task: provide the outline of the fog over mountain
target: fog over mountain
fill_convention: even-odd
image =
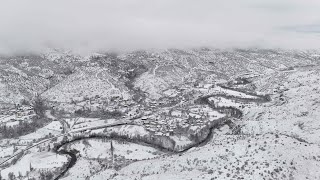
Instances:
[[[87,53],[97,51],[113,50],[130,51],[139,49],[166,48],[190,48],[204,46],[221,48],[246,47],[314,49],[319,47],[320,17],[320,2],[316,0],[303,1],[299,0],[272,0],[268,1],[256,0],[240,0],[236,1],[226,0],[203,0],[199,1],[187,0],[163,0],[159,1],[141,0],[132,0],[128,1],[122,0],[113,1],[107,0],[57,0],[53,1],[39,0],[20,1],[16,0],[0,0],[0,54],[30,51],[41,51],[45,48],[63,48],[82,53]]]
[[[320,180],[320,0],[122,0],[0,0],[0,180],[189,180],[223,180],[246,179],[263,180],[267,179],[284,180]]]

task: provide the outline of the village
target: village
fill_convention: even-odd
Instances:
[[[76,101],[74,100],[67,106],[70,107],[70,112],[81,115],[80,112],[82,112],[93,115],[87,117],[99,118],[104,119],[109,118],[113,118],[125,120],[130,120],[135,123],[141,125],[148,131],[157,136],[171,136],[174,134],[186,134],[194,132],[198,132],[202,129],[209,126],[214,121],[226,116],[225,112],[220,111],[219,107],[234,107],[238,108],[243,107],[243,102],[238,102],[232,99],[227,99],[224,97],[209,97],[210,104],[203,104],[195,105],[194,102],[198,97],[212,93],[212,95],[226,95],[230,97],[235,97],[252,98],[252,96],[239,92],[221,88],[212,84],[198,84],[195,86],[186,85],[180,88],[172,88],[164,91],[165,96],[158,99],[145,99],[142,103],[138,103],[131,99],[126,99],[119,95],[115,95],[109,98],[97,96],[89,98],[84,97],[82,101]],[[68,111],[65,105],[60,106],[58,104],[55,108],[65,108],[64,111]],[[82,129],[90,124],[84,123]],[[218,109],[212,109],[213,107]],[[54,111],[60,111],[58,109]]]
[[[21,122],[30,122],[32,119],[33,118],[37,116],[32,106],[28,105],[23,105],[17,104],[19,105],[15,105],[14,108],[3,110],[0,111],[0,126],[5,126],[12,127],[16,126]]]

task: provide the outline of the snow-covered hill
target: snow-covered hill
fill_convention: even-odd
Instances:
[[[304,51],[245,49],[222,50],[202,48],[189,50],[139,51],[119,55],[110,53],[99,53],[84,57],[66,51],[52,50],[39,55],[0,57],[0,125],[7,133],[9,128],[18,129],[32,123],[44,120],[34,132],[18,137],[11,134],[4,136],[0,131],[0,171],[2,178],[7,179],[13,175],[23,179],[34,178],[85,179],[115,179],[119,180],[130,179],[259,179],[320,179],[320,120],[320,59],[317,51]],[[29,106],[18,106],[19,103],[30,103],[38,93],[47,106],[43,119],[38,119]]]

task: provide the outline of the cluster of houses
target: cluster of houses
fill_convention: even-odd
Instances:
[[[145,99],[144,104],[138,104],[129,98],[124,98],[121,96],[114,96],[110,98],[105,98],[98,96],[87,98],[83,98],[78,101],[74,100],[74,105],[80,109],[89,109],[93,111],[105,110],[110,112],[117,111],[123,114],[122,118],[131,119],[139,119],[140,123],[149,131],[155,133],[155,135],[170,136],[175,132],[184,129],[189,129],[191,126],[200,128],[207,125],[209,116],[207,111],[204,111],[205,107],[190,106],[188,99],[193,99],[194,93],[185,93],[182,91],[188,91],[187,87],[183,88],[174,88],[164,91],[165,96],[157,100]],[[202,84],[200,83],[197,88],[202,88],[209,89],[213,87],[213,84]],[[177,107],[171,108],[170,107],[177,105]]]
[[[51,107],[56,107],[57,110],[60,110],[70,112],[74,112],[78,110],[89,110],[93,112],[96,111],[106,110],[107,111],[113,111],[117,110],[122,112],[127,111],[128,111],[128,107],[131,107],[134,103],[134,101],[125,99],[118,95],[112,96],[111,98],[101,97],[97,95],[94,97],[82,97],[75,99],[71,99],[70,102],[57,102],[53,101],[49,102]]]
[[[183,131],[187,131],[191,126],[197,129],[196,127],[200,128],[204,126],[208,123],[208,113],[202,112],[201,108],[197,111],[193,110],[197,108],[192,108],[194,109],[180,110],[166,110],[161,112],[156,115],[148,115],[150,116],[144,115],[146,116],[141,117],[141,123],[148,131],[152,132],[156,135],[163,136],[171,136],[175,133],[173,132]]]
[[[145,116],[141,118],[142,123],[147,130],[151,132],[154,132],[156,136],[157,135],[162,136],[162,135],[169,136],[173,135],[173,133],[176,128],[173,124],[167,124],[167,122],[163,119],[161,119],[161,120],[157,118],[153,119],[152,117],[147,117]]]
[[[28,116],[32,116],[36,115],[34,110],[32,106],[21,106],[17,108],[15,113],[18,118]]]
[[[32,106],[22,105],[21,107],[20,105],[8,110],[2,111],[0,113],[0,118],[2,123],[4,123],[4,122],[9,125],[15,125],[19,123],[18,121],[25,121],[30,119],[36,115],[35,111],[34,111]]]

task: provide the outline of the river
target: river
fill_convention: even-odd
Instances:
[[[77,160],[76,151],[72,150],[68,151],[64,149],[58,150],[63,146],[68,144],[72,142],[90,138],[108,138],[114,140],[121,140],[139,144],[152,147],[166,153],[172,153],[176,154],[183,153],[189,150],[194,147],[198,147],[207,144],[211,139],[213,134],[213,130],[220,126],[226,124],[230,118],[235,118],[240,119],[243,115],[240,109],[232,107],[216,107],[211,104],[209,100],[210,97],[223,97],[229,99],[236,99],[242,101],[251,102],[255,102],[264,103],[270,101],[270,97],[268,96],[258,95],[250,93],[251,96],[255,96],[256,97],[251,99],[247,98],[241,98],[233,96],[223,95],[219,94],[215,95],[210,95],[198,98],[195,102],[199,104],[206,104],[213,109],[221,112],[228,113],[227,119],[222,119],[217,123],[213,123],[209,130],[209,131],[205,137],[199,141],[195,143],[190,146],[186,147],[182,150],[169,149],[161,146],[150,141],[147,141],[142,139],[136,140],[120,137],[109,137],[101,135],[94,135],[70,140],[63,143],[56,147],[55,152],[59,154],[64,154],[70,156],[71,158],[65,169],[54,179],[57,180],[64,176],[68,171],[71,168],[76,164]],[[228,89],[237,91],[237,90],[227,86]]]

